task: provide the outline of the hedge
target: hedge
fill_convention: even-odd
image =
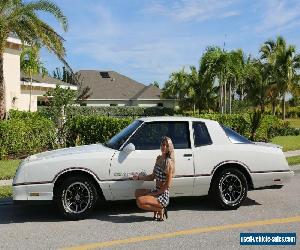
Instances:
[[[127,106],[103,106],[99,107],[87,106],[71,106],[66,109],[66,113],[67,117],[73,117],[77,115],[98,115],[102,116],[123,117],[130,117],[153,116],[163,116],[167,115],[172,116],[175,112],[173,109],[164,107],[149,107]],[[39,107],[38,112],[46,116],[51,117],[51,113],[49,107]]]
[[[87,144],[100,143],[104,143],[114,135],[127,126],[134,120],[130,118],[119,118],[107,117],[95,115],[90,115],[88,116],[75,116],[68,119],[66,124],[67,136],[67,146],[83,145]]]
[[[11,158],[21,158],[31,154],[55,148],[57,147],[59,133],[54,124],[50,119],[44,117],[39,113],[19,112],[12,112],[10,116],[10,120],[4,121],[0,121],[0,159]],[[70,146],[83,145],[97,143],[102,143],[106,141],[132,122],[134,118],[119,118],[95,115],[70,115],[65,125],[66,146]],[[263,117],[260,127],[254,135],[254,140],[259,141],[269,141],[272,137],[280,135],[299,135],[300,131],[290,127],[288,122],[284,122],[275,116],[267,115]],[[248,138],[251,136],[251,123],[249,114],[240,115],[236,114],[229,115],[215,114],[202,114],[195,117],[215,120],[235,130]]]
[[[37,116],[38,117],[24,118],[15,118],[5,121],[0,121],[0,159],[15,158],[23,158],[28,155],[52,149],[55,147],[56,135],[56,130],[55,126],[53,122],[46,118],[41,117]]]
[[[272,138],[279,135],[299,135],[300,131],[289,126],[289,122],[282,121],[282,120],[275,116],[269,115],[264,115],[261,122],[260,126],[256,132],[254,139],[256,141],[268,141]],[[251,128],[250,115],[248,114],[241,115],[239,114],[201,114],[194,117],[197,117],[207,119],[215,120],[222,124],[231,128],[248,138],[250,138],[251,134]]]

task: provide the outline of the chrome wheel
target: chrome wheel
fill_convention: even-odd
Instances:
[[[91,192],[87,185],[85,183],[79,182],[75,182],[68,186],[63,195],[63,206],[66,211],[70,213],[72,213],[79,214],[84,212],[89,206],[91,202]]]
[[[221,179],[219,183],[219,189],[223,202],[228,205],[234,204],[242,197],[243,193],[243,186],[240,179],[237,175],[231,173],[227,175],[224,175]]]

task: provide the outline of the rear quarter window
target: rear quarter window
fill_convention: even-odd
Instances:
[[[253,142],[252,142],[245,137],[239,134],[230,128],[223,125],[220,126],[223,128],[223,129],[225,133],[231,142],[237,144],[253,144]]]
[[[201,122],[193,122],[193,130],[194,142],[194,146],[197,147],[201,146],[208,145],[212,144],[212,141],[206,126],[205,123]]]

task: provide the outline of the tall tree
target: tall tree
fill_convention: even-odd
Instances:
[[[10,34],[15,34],[24,43],[31,45],[37,44],[40,46],[45,46],[48,50],[52,52],[61,60],[65,63],[65,49],[63,44],[64,40],[50,25],[45,22],[38,16],[38,12],[44,12],[54,16],[56,20],[60,23],[64,31],[66,31],[68,26],[67,18],[64,15],[60,8],[54,3],[48,0],[39,0],[31,2],[25,2],[22,0],[1,0],[0,3],[0,119],[4,118],[6,113],[5,106],[5,88],[3,72],[3,56],[6,45],[6,41]]]
[[[23,49],[22,53],[21,54],[20,61],[21,69],[26,76],[29,77],[30,83],[30,90],[29,111],[31,111],[32,84],[32,80],[33,76],[37,74],[41,74],[43,76],[47,74],[47,70],[42,63],[39,58],[39,48],[35,46],[34,46],[27,48]]]
[[[272,68],[270,76],[276,84],[281,97],[282,103],[282,118],[285,119],[285,108],[286,96],[288,92],[292,92],[298,89],[300,84],[299,80],[300,60],[300,54],[296,54],[296,49],[294,45],[287,45],[285,39],[279,35],[276,40],[269,40],[265,42],[261,48],[261,57],[264,62],[270,65],[271,69]]]
[[[188,82],[188,74],[185,70],[184,68],[179,71],[171,73],[168,80],[166,81],[164,86],[162,90],[162,96],[166,98],[174,98],[178,100],[179,102],[179,106],[182,108],[186,106],[189,106],[189,93],[186,91],[189,89]]]

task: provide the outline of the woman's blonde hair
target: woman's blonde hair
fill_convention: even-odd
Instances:
[[[171,139],[172,138],[170,138],[166,136],[165,135],[162,139],[161,144],[164,142],[168,143],[167,144],[168,151],[167,153],[167,157],[171,159],[173,164],[171,165],[173,165],[172,172],[173,177],[175,173],[175,162],[174,147],[173,143]]]

